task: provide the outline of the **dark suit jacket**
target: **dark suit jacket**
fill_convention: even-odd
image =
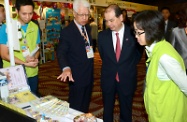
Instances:
[[[168,20],[167,28],[165,34],[165,38],[168,42],[171,34],[172,29],[176,27],[177,26],[175,22],[170,20]]]
[[[83,86],[85,86],[92,82],[93,82],[93,58],[89,59],[87,58],[87,54],[85,48],[85,42],[83,36],[81,36],[80,32],[78,29],[78,28],[74,22],[73,20],[68,26],[61,31],[60,39],[57,49],[57,56],[60,67],[62,69],[67,66],[69,66],[71,69],[74,80],[75,80],[74,85]],[[90,34],[91,29],[88,24],[87,26],[86,24],[86,30],[91,44],[92,46],[92,40]]]
[[[169,41],[178,52],[182,57],[184,61],[186,68],[187,70],[187,38],[184,28],[181,28],[177,27],[173,29],[171,34],[170,39]]]
[[[110,29],[105,30],[99,33],[98,38],[98,46],[100,55],[102,60],[101,79],[101,84],[102,90],[106,91],[104,92],[109,92],[113,85],[115,85],[116,80],[115,82],[116,73],[118,72],[119,77],[120,81],[119,83],[123,86],[123,90],[122,88],[121,91],[128,95],[131,94],[133,94],[135,90],[137,82],[137,64],[139,61],[141,57],[141,53],[138,50],[137,45],[138,45],[134,35],[132,34],[130,30],[131,30],[130,27],[125,25],[125,29],[124,36],[123,44],[120,57],[119,62],[117,62],[116,57],[116,55],[113,47],[112,32]]]

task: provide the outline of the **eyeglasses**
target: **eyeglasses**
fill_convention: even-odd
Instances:
[[[134,34],[138,36],[139,36],[145,33],[145,31],[141,32],[138,32],[134,31]]]
[[[81,14],[75,13],[80,17],[85,17],[83,16],[88,17],[91,15],[89,14]]]

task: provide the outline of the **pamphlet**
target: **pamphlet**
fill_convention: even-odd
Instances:
[[[48,96],[42,97],[39,99],[34,100],[30,102],[31,106],[34,107],[34,108],[42,113],[48,114],[49,115],[62,116],[66,114],[68,114],[69,108],[69,103],[65,101],[59,99],[53,96],[49,95]]]
[[[37,46],[30,54],[31,57],[34,56],[39,49],[39,46]]]
[[[18,66],[9,67],[0,69],[0,73],[1,72],[7,76],[8,86],[9,92],[12,93],[18,92],[20,91],[29,90],[30,92],[30,88],[28,84],[27,83],[27,78],[25,70],[23,65],[16,65]]]

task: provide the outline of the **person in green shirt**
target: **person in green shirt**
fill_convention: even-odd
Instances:
[[[31,52],[36,49],[37,46],[39,46],[40,40],[39,30],[37,25],[33,22],[31,20],[33,15],[34,9],[34,4],[32,0],[16,0],[15,6],[16,8],[17,14],[17,18],[16,18],[21,24],[22,39],[20,41],[20,51],[14,51],[15,63],[17,65],[25,65],[25,67],[28,79],[28,83],[31,89],[31,93],[32,92],[36,95],[38,95],[37,88],[38,90],[38,64],[39,50],[33,55],[31,55]],[[7,36],[6,29],[6,25],[4,24],[1,29],[0,32],[0,38],[1,36],[0,44],[1,54],[3,61],[3,67],[9,67],[10,65],[10,61],[9,50],[7,44],[8,39]]]
[[[134,19],[134,23],[133,23],[135,31],[135,35],[139,44],[146,47],[148,58],[146,62],[147,64],[146,80],[144,96],[144,100],[146,111],[148,114],[148,118],[149,122],[187,122],[187,118],[186,114],[187,108],[187,79],[185,67],[184,62],[182,58],[169,42],[166,41],[164,37],[164,20],[160,12],[151,10],[147,10],[137,14]]]

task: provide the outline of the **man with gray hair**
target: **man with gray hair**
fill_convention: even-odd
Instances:
[[[58,62],[62,71],[62,72],[58,77],[57,79],[59,79],[64,82],[69,81],[69,99],[70,107],[77,110],[84,112],[88,112],[91,95],[93,83],[93,59],[94,55],[92,47],[92,41],[90,33],[91,29],[89,25],[87,24],[89,16],[90,16],[90,4],[85,0],[75,0],[73,4],[73,10],[74,20],[66,27],[61,31],[60,39],[59,44],[57,48],[57,54]]]

